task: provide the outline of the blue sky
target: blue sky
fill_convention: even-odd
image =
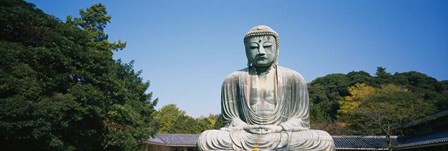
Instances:
[[[134,68],[141,71],[143,79],[152,82],[148,92],[153,92],[154,98],[159,98],[158,108],[168,104],[175,104],[190,115],[196,117],[220,113],[220,89],[223,79],[232,72],[245,67],[247,61],[244,53],[243,38],[246,32],[255,25],[268,25],[278,32],[280,39],[280,48],[279,65],[298,71],[304,76],[307,82],[332,73],[345,73],[362,70],[374,75],[377,66],[385,67],[389,73],[413,71],[421,72],[440,80],[448,80],[448,1],[444,0],[384,0],[300,1],[248,0],[244,1],[230,0],[211,0],[107,1],[63,1],[29,0],[45,12],[53,15],[65,21],[66,16],[79,16],[79,9],[84,9],[96,3],[103,3],[112,17],[111,23],[106,28],[110,41],[122,40],[127,42],[127,48],[114,54],[114,58],[128,62],[135,60]]]

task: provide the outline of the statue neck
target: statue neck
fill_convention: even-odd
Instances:
[[[270,71],[276,67],[276,65],[272,64],[272,65],[265,67],[258,67],[252,66],[251,65],[252,69],[251,68],[252,72],[256,74],[257,75],[265,75],[269,73]]]

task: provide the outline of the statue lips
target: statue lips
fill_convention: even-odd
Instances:
[[[264,60],[269,59],[264,55],[257,55],[255,59],[258,60]]]

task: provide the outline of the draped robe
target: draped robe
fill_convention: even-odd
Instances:
[[[229,75],[224,81],[222,86],[221,103],[222,115],[227,125],[219,130],[208,130],[202,133],[198,140],[198,146],[199,150],[251,150],[255,148],[263,150],[334,150],[334,143],[330,135],[324,131],[314,130],[310,130],[309,121],[309,107],[308,92],[306,83],[300,74],[292,70],[280,66],[276,66],[269,72],[275,72],[275,90],[275,107],[271,114],[263,115],[256,114],[254,109],[251,108],[250,102],[251,84],[253,83],[252,76],[258,76],[251,72],[250,68],[246,68],[235,72]],[[242,128],[246,125],[274,125],[283,127],[281,132],[265,134],[255,134],[247,132]]]

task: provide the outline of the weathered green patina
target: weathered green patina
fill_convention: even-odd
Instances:
[[[320,150],[331,151],[335,149],[333,139],[328,133],[318,130],[310,130],[309,121],[309,106],[308,93],[306,83],[300,74],[292,70],[277,65],[277,61],[279,50],[279,37],[277,33],[269,27],[261,25],[253,28],[247,33],[244,39],[246,54],[248,61],[248,67],[230,74],[224,81],[222,88],[221,104],[222,108],[222,113],[227,125],[219,130],[209,130],[202,133],[198,140],[198,148],[201,150]]]

